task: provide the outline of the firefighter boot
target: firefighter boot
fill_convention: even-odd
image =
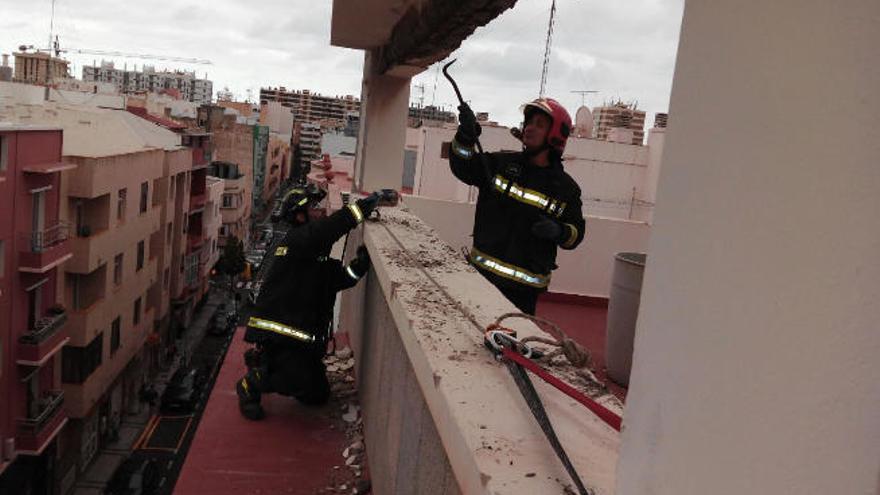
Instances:
[[[265,413],[260,404],[261,395],[260,386],[260,378],[262,374],[259,370],[253,368],[248,370],[248,373],[236,383],[236,391],[239,401],[239,408],[242,415],[247,419],[256,421],[265,418]]]

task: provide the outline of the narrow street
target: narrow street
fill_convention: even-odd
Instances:
[[[233,335],[217,336],[208,333],[213,315],[228,296],[226,291],[215,287],[194,316],[192,324],[183,333],[177,347],[180,351],[166,371],[160,373],[153,384],[157,393],[156,405],[152,407],[142,403],[138,414],[125,416],[121,424],[119,438],[102,449],[90,467],[77,483],[73,494],[78,495],[96,495],[103,494],[114,474],[127,458],[136,464],[146,460],[152,461],[155,470],[158,487],[156,493],[163,495],[172,493],[174,485],[201,417],[207,399],[211,391]],[[163,414],[159,412],[159,399],[176,371],[184,367],[197,369],[204,378],[192,411],[184,414]]]

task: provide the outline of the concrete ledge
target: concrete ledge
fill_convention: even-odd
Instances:
[[[363,408],[370,467],[377,493],[561,493],[569,480],[505,367],[495,362],[482,345],[482,329],[501,314],[515,310],[501,295],[418,218],[402,209],[383,209],[381,222],[370,222],[350,236],[347,253],[353,253],[358,242],[366,243],[374,263],[368,280],[343,296],[340,327],[349,332],[358,361],[358,380]],[[568,452],[587,485],[602,495],[613,493],[619,436],[582,406],[537,379],[533,380]],[[521,336],[542,333],[537,327],[526,322],[514,324]]]

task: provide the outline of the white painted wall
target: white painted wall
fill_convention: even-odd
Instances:
[[[670,124],[636,337],[633,373],[624,420],[623,445],[617,473],[619,495],[880,494],[880,245],[880,126],[879,1],[820,2],[747,0],[735,2],[687,2],[671,99]]]
[[[663,142],[662,131],[650,141],[655,148],[651,150],[647,147],[581,138],[572,138],[567,145],[564,164],[566,172],[574,178],[581,187],[585,214],[650,222],[652,216],[654,192],[657,180],[648,180],[649,170],[658,170]],[[448,161],[441,153],[443,143],[452,141],[456,126],[443,127],[424,127],[417,129],[408,129],[406,148],[417,151],[414,194],[430,198],[460,201],[474,201],[477,193],[456,179],[449,169]],[[484,126],[481,139],[484,150],[490,152],[503,150],[516,151],[521,150],[521,143],[511,136],[508,127]]]
[[[608,298],[615,254],[619,252],[646,252],[652,227],[646,223],[618,219],[587,216],[587,234],[583,243],[574,251],[559,250],[557,261],[559,268],[554,270],[549,291],[554,292]],[[413,196],[404,196],[404,202],[407,208],[435,230],[442,240],[458,251],[471,246],[475,204],[440,200]]]

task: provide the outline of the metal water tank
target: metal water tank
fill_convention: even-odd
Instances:
[[[644,268],[646,260],[646,253],[618,253],[615,257],[608,308],[606,332],[606,364],[608,377],[622,386],[628,386],[632,362],[634,336],[639,307]]]

